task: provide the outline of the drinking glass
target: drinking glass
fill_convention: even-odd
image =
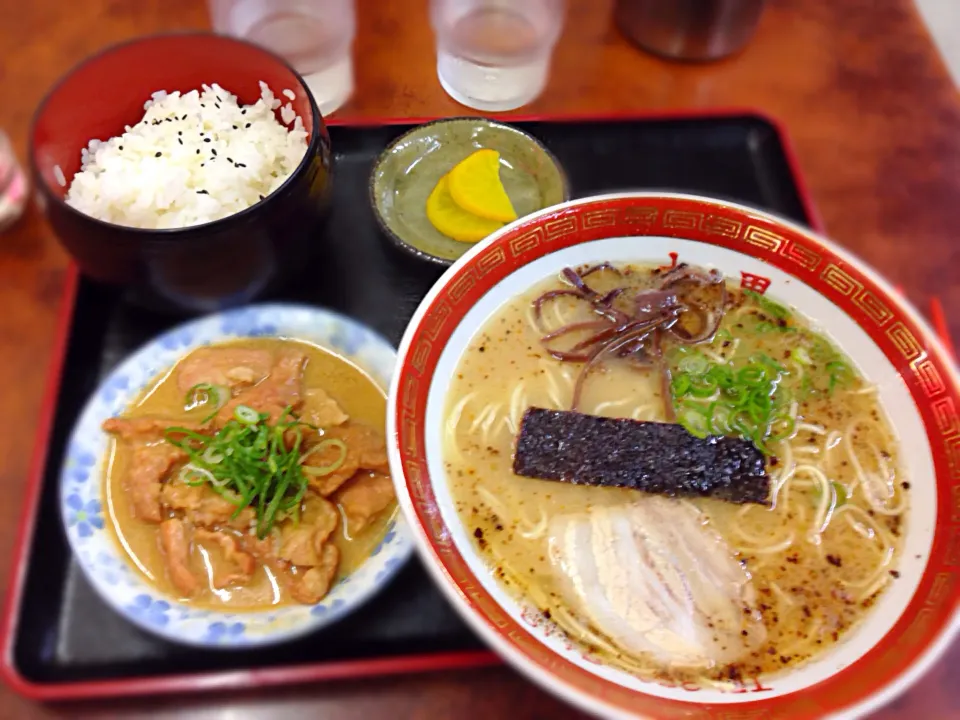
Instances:
[[[547,81],[553,48],[560,34],[566,0],[431,0],[431,20],[437,43],[437,75],[444,90],[459,103],[484,111],[506,111],[525,105],[535,99],[542,91]]]
[[[354,0],[209,0],[212,24],[216,32],[244,39],[262,46],[285,58],[305,80],[323,115],[329,115],[342,105],[353,93],[353,70],[352,45],[356,29],[356,14]]]
[[[28,189],[26,177],[19,163],[7,136],[4,131],[0,129],[0,231],[7,229],[22,216],[28,197]]]

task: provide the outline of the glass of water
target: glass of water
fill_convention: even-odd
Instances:
[[[566,0],[431,0],[431,20],[437,39],[437,71],[439,80],[445,91],[458,102],[473,108],[486,111],[505,111],[520,107],[534,100],[542,91],[547,81],[553,48],[561,32]]]
[[[0,130],[0,232],[12,226],[21,216],[25,208],[28,197],[28,189],[26,177],[14,153],[12,146],[3,130]]]
[[[354,87],[352,45],[356,29],[356,14],[354,0],[208,0],[213,28],[216,32],[233,36],[258,44],[285,58],[305,80],[323,115],[329,115],[349,99]]]

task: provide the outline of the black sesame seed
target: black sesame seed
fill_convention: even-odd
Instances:
[[[189,115],[185,114],[181,117],[181,120],[186,120],[188,116]]]
[[[222,102],[221,98],[218,97],[220,96],[215,96],[218,102]]]
[[[211,142],[211,138],[204,138],[204,142],[210,143]]]
[[[215,155],[216,157],[217,153],[216,149],[211,149],[214,157]]]
[[[182,139],[178,138],[178,143],[181,145],[183,145],[183,143]]]
[[[123,146],[121,144],[119,147],[120,152],[121,151],[123,150]]]
[[[205,190],[196,190],[197,194],[210,194]]]
[[[179,131],[177,132],[178,136],[182,136],[182,131]]]
[[[199,148],[197,149],[196,150],[196,154],[200,154],[200,152],[201,152]]]
[[[241,114],[244,115],[245,115],[246,111],[246,108],[245,108],[241,110]]]
[[[251,123],[246,123],[245,128],[249,128],[251,127]]]
[[[261,195],[259,195],[259,199],[262,200],[264,199],[264,197],[261,193]]]
[[[234,130],[235,130],[239,129],[237,125],[234,125],[232,126]]]
[[[233,163],[234,163],[233,159],[229,157],[227,157],[228,162]]]
[[[215,107],[218,109],[220,109],[220,105],[217,103],[215,103]]]
[[[162,156],[162,152],[158,151],[157,153],[156,151],[155,157],[159,158],[160,157]]]
[[[244,167],[245,169],[246,165],[243,163],[235,163],[236,167]]]

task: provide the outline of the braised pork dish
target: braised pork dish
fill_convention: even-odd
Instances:
[[[292,603],[315,604],[325,596],[336,581],[358,568],[381,540],[396,508],[384,441],[386,403],[383,391],[360,368],[316,346],[291,340],[254,339],[199,348],[184,356],[170,371],[158,378],[122,416],[107,419],[103,428],[113,436],[104,484],[105,508],[118,541],[135,566],[160,589],[187,602],[228,610],[253,609]]]

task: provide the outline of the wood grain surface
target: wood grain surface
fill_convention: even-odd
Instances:
[[[554,57],[551,81],[541,98],[522,111],[554,114],[650,111],[717,106],[756,107],[782,120],[794,142],[802,169],[830,235],[874,265],[922,308],[933,294],[942,298],[955,342],[960,333],[960,99],[910,0],[782,0],[769,3],[754,40],[739,56],[710,65],[670,63],[644,54],[626,42],[611,24],[611,0],[570,0],[564,31]],[[27,702],[0,686],[0,718],[86,717],[271,718],[566,718],[578,715],[504,667],[214,696],[46,707]],[[0,414],[4,419],[0,442],[0,583],[7,577],[46,366],[54,341],[55,315],[68,260],[37,210],[32,208],[18,226],[0,237]],[[143,34],[209,26],[202,0],[36,0],[31,3],[4,2],[0,8],[0,127],[8,132],[23,160],[30,116],[46,89],[80,59],[106,45]],[[338,117],[441,116],[467,112],[444,94],[436,79],[433,42],[425,0],[360,0],[355,96]],[[959,643],[933,670],[877,718],[960,718]]]

